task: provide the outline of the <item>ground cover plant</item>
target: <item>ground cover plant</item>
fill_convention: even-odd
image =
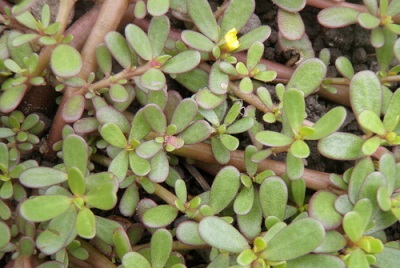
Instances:
[[[397,236],[390,235],[400,219],[400,93],[397,89],[400,69],[400,0],[331,1],[327,0],[234,0],[218,1],[196,0],[120,0],[86,1],[64,0],[54,2],[22,0],[15,3],[0,0],[0,206],[0,262],[5,267],[243,267],[397,267],[400,260],[400,245]],[[358,58],[333,53],[337,40],[318,48],[309,37],[313,32],[302,13],[312,8],[317,20],[312,26],[328,33],[344,27],[364,32],[368,38],[363,42],[375,67],[360,66]],[[330,107],[317,116],[312,116],[310,102],[317,94]],[[273,11],[270,24],[261,22],[256,15],[264,4]],[[271,50],[277,49],[288,56],[286,66],[269,58]],[[336,168],[313,168],[315,159],[332,163]],[[353,119],[353,128],[346,128]]]

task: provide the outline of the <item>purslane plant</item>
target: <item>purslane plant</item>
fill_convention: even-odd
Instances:
[[[39,16],[35,17],[30,9],[34,1],[24,0],[12,7],[0,0],[1,23],[0,54],[0,261],[8,261],[7,267],[66,267],[70,265],[102,267],[189,267],[188,251],[202,249],[198,262],[214,267],[395,267],[399,261],[399,241],[390,241],[384,231],[400,220],[399,126],[400,110],[399,91],[390,83],[399,81],[399,66],[393,66],[393,58],[400,59],[397,18],[400,0],[365,0],[362,5],[339,3],[322,4],[314,0],[272,1],[277,7],[278,40],[282,49],[293,49],[301,55],[294,69],[263,60],[264,44],[272,32],[267,24],[244,30],[256,9],[255,0],[227,0],[214,11],[207,0],[102,1],[68,28],[67,19],[76,1],[61,0],[56,20],[52,22],[49,5],[43,5]],[[355,72],[350,60],[339,56],[334,65],[343,78],[327,77],[329,54],[324,49],[316,59],[299,12],[307,5],[322,8],[317,19],[325,27],[339,27],[355,23],[372,30],[371,38],[380,70],[376,73],[367,70]],[[63,95],[46,135],[45,116],[34,113],[26,116],[24,107],[37,105],[24,98],[34,94],[32,88],[46,86]],[[308,169],[306,164],[315,146],[323,156],[340,161],[354,160],[343,174],[332,174]],[[331,109],[314,122],[307,115],[306,98],[315,93],[348,104],[349,109],[339,105]],[[210,186],[202,192],[182,168],[188,164],[204,169],[211,175],[193,174],[197,181]],[[355,134],[340,129],[348,114],[353,114],[359,127]],[[89,19],[93,29],[78,28]],[[56,102],[52,96],[40,96],[48,101]],[[281,156],[284,162],[272,160],[272,156]],[[36,157],[39,153],[51,162],[46,162]]]

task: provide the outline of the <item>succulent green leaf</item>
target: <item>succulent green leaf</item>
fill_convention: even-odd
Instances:
[[[128,253],[124,255],[122,259],[122,263],[124,268],[134,267],[151,268],[153,268],[152,267],[148,260],[142,255],[136,252],[128,252]]]
[[[113,107],[109,106],[105,106],[97,110],[96,115],[97,120],[98,120],[101,125],[105,125],[107,123],[112,122],[118,125],[118,126],[121,130],[124,133],[128,133],[131,127],[130,123],[124,115]]]
[[[358,22],[360,25],[361,26],[366,29],[373,29],[379,26],[380,23],[380,19],[375,16],[368,13],[360,13],[357,17]]]
[[[270,216],[274,216],[283,221],[286,209],[286,205],[288,198],[288,190],[286,185],[284,181],[279,177],[275,176],[272,176],[265,179],[262,183],[260,187],[260,197],[261,207],[265,218]]]
[[[242,234],[246,236],[248,238],[253,239],[260,235],[261,230],[262,216],[262,212],[259,198],[259,194],[257,190],[258,189],[254,189],[255,193],[254,194],[253,204],[251,209],[247,214],[243,215],[237,215],[237,220],[239,228]]]
[[[66,137],[63,142],[63,157],[64,163],[67,169],[74,167],[78,168],[82,174],[85,174],[88,162],[88,147],[85,140],[81,137],[75,134],[71,134]]]
[[[326,8],[319,12],[318,16],[318,20],[323,26],[331,28],[337,28],[347,26],[356,23],[359,12],[349,7],[333,7],[329,8]]]
[[[320,267],[341,268],[346,268],[345,264],[342,259],[336,256],[325,254],[327,255],[321,254],[307,254],[307,255],[291,260],[287,261],[286,264],[286,268],[294,268],[311,267],[315,267],[322,266]]]
[[[81,196],[84,194],[85,190],[84,174],[76,167],[70,167],[68,171],[68,184],[70,188],[72,193],[76,196]]]
[[[185,43],[187,45],[192,48],[200,51],[211,52],[215,46],[215,44],[208,38],[202,34],[194,31],[188,30],[184,30],[181,35],[182,39]]]
[[[327,231],[325,235],[324,241],[313,251],[316,253],[330,253],[339,251],[343,249],[346,245],[346,240],[342,233],[340,233],[335,230],[331,230],[333,231]]]
[[[90,239],[94,237],[96,233],[95,224],[95,216],[92,211],[88,208],[85,207],[78,212],[75,225],[76,230],[79,236],[83,238]]]
[[[377,48],[376,49],[376,58],[380,67],[382,71],[387,71],[389,68],[394,54],[394,50],[393,48],[395,43],[397,39],[397,36],[400,31],[400,29],[398,29],[399,25],[396,24],[388,24],[386,27],[382,28],[383,37],[384,41],[383,45]],[[391,28],[396,26],[396,29]],[[391,25],[392,27],[388,28]]]
[[[158,153],[162,148],[162,144],[157,142],[153,140],[151,140],[143,143],[138,146],[135,151],[137,155],[143,158],[148,159],[152,157]]]
[[[237,149],[239,145],[239,139],[231,135],[227,134],[221,134],[219,137],[219,138],[222,143],[228,150],[232,151]]]
[[[382,136],[386,134],[386,130],[382,122],[376,113],[373,112],[369,110],[364,110],[359,114],[358,119],[359,124],[365,129]]]
[[[219,32],[219,28],[216,20],[209,4],[207,0],[188,0],[187,2],[189,14],[193,21],[200,31],[202,33],[214,42],[218,42]]]
[[[263,26],[258,27],[245,34],[238,39],[240,46],[233,52],[238,52],[243,51],[249,48],[254,42],[258,41],[263,42],[270,36],[271,32],[271,28],[267,25],[263,25]]]
[[[210,202],[209,204],[215,214],[219,213],[228,206],[235,197],[239,189],[240,185],[240,174],[238,170],[232,166],[228,166],[221,169],[216,176],[210,190]]]
[[[391,97],[389,104],[384,117],[383,122],[384,128],[388,131],[392,131],[395,129],[399,122],[400,118],[400,106],[398,105],[400,102],[400,90],[396,90]]]
[[[144,73],[144,74],[140,76],[140,82],[142,86],[148,89],[158,91],[156,90],[161,90],[165,87],[166,83],[166,79],[164,75],[161,71],[160,69],[152,68],[148,70]]]
[[[255,7],[255,0],[232,0],[229,4],[225,11],[220,24],[221,29],[220,32],[221,36],[225,35],[229,31],[235,27],[238,31],[244,27],[250,18],[254,11]]]
[[[185,130],[180,133],[178,137],[182,139],[183,139],[185,144],[193,144],[206,140],[211,135],[212,131],[212,129],[208,123],[204,120],[199,120],[188,126]]]
[[[296,221],[285,227],[268,241],[266,250],[264,256],[271,261],[284,261],[294,259],[305,255],[313,250],[323,241],[325,234],[323,227],[318,221],[311,218],[304,218]],[[296,240],[296,244],[292,242]]]
[[[289,145],[293,143],[293,138],[277,132],[271,131],[262,131],[258,133],[257,133],[255,137],[257,141],[267,146],[276,147],[288,146]]]
[[[135,115],[134,119],[133,119],[131,128],[129,136],[129,141],[134,140],[140,140],[142,139],[151,132],[151,126],[148,124],[144,115],[143,109],[140,109]]]
[[[370,110],[379,116],[381,111],[381,107],[382,91],[380,82],[375,73],[368,71],[361,71],[356,74],[351,81],[350,86],[350,96],[352,108],[357,117],[363,110]]]
[[[178,179],[175,183],[174,187],[176,195],[178,200],[182,202],[183,204],[187,202],[187,190],[186,185],[183,179]]]
[[[157,14],[157,17],[153,17],[151,20],[149,27],[148,33],[148,37],[152,46],[152,53],[154,57],[155,57],[159,56],[164,48],[165,44],[167,40],[170,29],[170,24],[168,18],[165,16],[158,16]],[[161,9],[163,7],[165,8],[169,1],[165,1],[161,0],[162,4],[159,8]],[[151,2],[148,2],[148,10],[150,7]],[[156,1],[160,2],[160,0]],[[149,13],[151,13],[150,11],[149,9]]]
[[[110,123],[107,123],[101,127],[100,132],[101,135],[106,141],[114,146],[121,148],[125,148],[128,144],[126,138],[122,132],[118,125],[112,122],[108,122]]]
[[[284,92],[283,99],[284,97],[283,107],[285,114],[290,126],[294,132],[298,133],[300,128],[301,125],[302,127],[305,111],[305,106],[304,95],[300,91],[292,89],[290,89]]]
[[[377,191],[377,194],[376,199],[380,209],[384,211],[389,211],[391,207],[391,203],[390,194],[387,188],[385,187],[379,187]]]
[[[14,110],[15,110],[22,100],[25,94],[27,89],[27,85],[23,84],[24,85],[18,85],[12,88],[12,90],[8,90],[4,91],[0,97],[0,111],[4,113],[8,113]]]
[[[246,77],[242,78],[239,84],[239,88],[244,94],[248,94],[253,92],[253,85],[252,81],[249,77]]]
[[[191,99],[184,99],[176,108],[171,120],[170,123],[176,126],[176,133],[180,133],[181,132],[186,128],[187,128],[197,114],[197,105],[195,101]]]
[[[191,71],[179,74],[177,74],[175,79],[189,90],[195,93],[196,92],[202,88],[204,88],[208,86],[208,73],[200,69],[193,69]]]
[[[307,158],[310,154],[310,150],[307,144],[302,140],[297,140],[293,142],[290,148],[290,152],[294,155],[293,156],[300,158]]]
[[[304,138],[307,140],[318,140],[323,138],[333,133],[338,130],[343,123],[346,118],[346,109],[342,107],[336,107],[332,109],[318,120],[313,127],[315,131],[314,134],[308,135],[307,134]]]
[[[134,24],[129,24],[125,29],[125,34],[129,44],[141,58],[148,61],[152,59],[153,56],[151,43],[148,37],[144,31],[136,25]]]
[[[96,60],[99,67],[104,74],[109,74],[111,73],[112,65],[112,57],[110,52],[107,47],[103,44],[100,44],[96,49]]]
[[[350,240],[354,242],[358,241],[361,237],[364,231],[363,227],[364,225],[362,217],[358,213],[354,211],[347,212],[343,219],[343,227],[346,234],[349,238]]]
[[[122,259],[125,254],[132,251],[132,248],[130,243],[129,238],[127,234],[124,229],[120,227],[121,228],[116,228],[113,232],[112,238],[115,249],[117,254],[120,259]]]
[[[342,221],[342,216],[335,210],[334,203],[337,197],[334,193],[326,191],[319,191],[314,194],[310,200],[309,205],[309,209],[308,209],[310,217],[311,217],[321,222],[325,229],[326,230],[331,230],[335,229],[340,225]]]
[[[147,105],[146,105],[143,111],[144,116],[147,122],[151,127],[152,129],[158,133],[163,135],[165,133],[167,126],[166,118],[162,111],[157,105],[153,104],[149,104]]]
[[[37,21],[30,11],[26,11],[22,13],[15,16],[15,19],[21,24],[32,30],[36,31],[40,31]]]
[[[39,234],[36,240],[36,245],[39,250],[43,253],[49,255],[55,254],[57,252],[61,249],[66,247],[76,237],[77,233],[74,227],[76,221],[77,213],[73,207],[69,205],[69,208],[63,213],[52,219],[45,230]]]
[[[382,28],[379,27],[374,29],[371,32],[371,45],[376,48],[381,48],[385,43],[385,36]]]
[[[76,49],[71,46],[64,44],[59,44],[53,51],[51,55],[50,63],[53,71],[57,76],[64,77],[71,77],[77,75],[80,71],[83,65],[81,55]]]
[[[302,158],[297,157],[293,155],[292,151],[290,151],[287,153],[286,162],[286,172],[288,176],[291,180],[298,180],[303,174],[304,170],[304,166]]]
[[[161,16],[168,12],[169,8],[169,1],[159,0],[148,0],[147,3],[147,9],[150,15],[151,14],[153,16]]]
[[[215,94],[207,88],[203,88],[196,93],[195,98],[196,101],[201,108],[208,110],[214,109],[223,103],[223,102],[226,98],[226,96],[224,95],[217,95]]]
[[[325,78],[327,70],[326,65],[320,60],[316,58],[306,60],[299,65],[294,72],[291,77],[286,87],[289,89],[291,88],[295,88],[303,92],[305,96],[307,96],[317,89],[320,84],[322,83]]]
[[[375,213],[380,209],[379,206],[377,199],[377,193],[379,188],[382,187],[386,187],[387,185],[387,181],[383,174],[379,172],[373,172],[367,176],[364,181],[360,189],[359,190],[359,197],[362,198],[367,198],[370,200],[372,207],[374,213]]]
[[[0,247],[2,248],[6,246],[9,242],[11,237],[11,232],[7,224],[3,222],[0,221]]]
[[[49,220],[59,215],[64,212],[70,207],[71,201],[69,197],[61,195],[44,195],[42,196],[37,196],[24,201],[20,207],[20,212],[22,216],[26,219],[30,221],[37,222],[41,222]]]
[[[304,0],[273,0],[272,2],[278,6],[280,8],[289,12],[293,12],[291,13],[297,12],[301,10],[305,7],[306,1]]]
[[[254,191],[253,186],[249,187],[250,188],[244,187],[242,188],[239,193],[235,199],[234,204],[234,210],[236,214],[240,215],[244,215],[250,212],[251,209],[253,205],[254,199]]]
[[[395,159],[393,155],[389,153],[384,153],[381,157],[379,161],[379,172],[380,172],[385,175],[387,182],[387,189],[390,193],[394,191],[396,178],[397,173],[396,168],[396,163]]]
[[[129,94],[125,87],[120,84],[114,84],[110,87],[109,94],[111,100],[117,103],[122,103],[127,101],[129,97]]]
[[[32,188],[39,188],[46,187],[57,184],[61,183],[67,180],[67,174],[64,172],[56,169],[45,167],[37,167],[35,168],[31,168],[26,170],[21,174],[19,179],[22,184],[27,187]]]
[[[282,9],[278,9],[277,20],[279,26],[279,30],[284,37],[290,40],[298,40],[304,35],[305,31],[305,26],[301,17],[299,13],[289,12],[286,11]]]
[[[159,228],[164,227],[168,225],[175,220],[175,219],[178,214],[178,209],[172,206],[168,205],[160,205],[149,209],[145,211],[142,217],[142,223],[148,227],[155,228]]]
[[[319,140],[318,149],[323,156],[333,159],[348,160],[353,160],[361,158],[365,156],[361,149],[363,145],[365,140],[358,136],[353,134],[340,132],[336,132],[324,138]]]
[[[72,97],[68,99],[63,108],[62,113],[63,119],[68,123],[74,122],[81,118],[83,112],[85,107],[85,98],[81,95],[73,95]]]
[[[89,187],[88,186],[89,190],[85,196],[85,200],[87,204],[93,207],[103,210],[108,210],[113,208],[117,204],[116,187],[111,180],[107,181],[104,181],[100,184],[93,187]],[[104,173],[98,173],[90,176],[86,178],[88,180],[89,178],[93,180],[97,179],[102,180],[100,179],[110,178],[109,173],[102,172]]]
[[[218,217],[214,216],[209,216],[202,219],[199,224],[199,232],[200,236],[205,242],[213,247],[230,252],[236,253],[240,253],[245,249],[249,247],[247,240],[231,225],[222,219]]]
[[[176,235],[179,240],[180,241],[185,244],[192,245],[206,245],[206,244],[202,239],[200,236],[198,229],[198,223],[193,221],[185,221],[178,225],[176,232]]]
[[[170,74],[177,74],[187,72],[194,69],[200,62],[201,56],[199,52],[195,50],[186,50],[176,55],[168,60],[161,68],[163,72]]]
[[[172,248],[172,236],[170,232],[165,229],[158,229],[152,236],[150,244],[151,259],[152,267],[155,268],[163,268],[167,261],[170,255]]]
[[[376,255],[376,262],[374,265],[377,267],[382,267],[380,268],[387,267],[392,267],[397,265],[396,261],[400,256],[400,251],[397,246],[398,245],[392,245],[396,243],[390,242],[384,245],[384,247],[383,251]]]
[[[168,158],[164,151],[161,151],[155,155],[150,161],[151,169],[148,175],[148,178],[152,181],[158,183],[160,183],[166,180],[168,176],[169,170],[169,163]]]
[[[132,65],[129,48],[126,39],[120,33],[115,31],[110,31],[112,32],[107,33],[104,38],[106,46],[111,53],[112,55],[119,64],[124,68],[128,68]]]
[[[351,79],[354,75],[354,69],[351,62],[350,61],[347,57],[341,56],[336,59],[335,64],[336,69],[340,72],[340,74],[347,78],[347,79]]]
[[[140,157],[134,152],[130,152],[129,155],[129,161],[131,170],[137,175],[139,176],[143,176],[147,175],[150,171],[151,170],[151,166],[149,161]]]
[[[121,213],[125,216],[129,217],[133,215],[134,214],[138,204],[139,200],[139,195],[138,188],[135,183],[133,183],[127,187],[119,202],[119,209]]]

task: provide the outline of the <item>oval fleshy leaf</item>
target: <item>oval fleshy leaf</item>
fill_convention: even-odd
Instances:
[[[163,135],[165,133],[167,126],[166,117],[158,106],[153,104],[147,104],[143,110],[143,112],[144,116],[147,122],[151,127],[152,129],[158,133]]]
[[[359,115],[357,119],[360,125],[365,129],[382,136],[386,134],[386,131],[384,126],[378,115],[372,111],[368,110],[363,110]]]
[[[236,214],[240,215],[244,215],[248,213],[251,209],[253,205],[254,197],[254,190],[252,185],[251,187],[247,188],[248,187],[243,187],[237,196],[234,202],[234,210]]]
[[[163,72],[170,74],[177,74],[187,72],[193,69],[200,63],[200,59],[201,57],[199,52],[194,50],[186,50],[176,55],[168,60],[161,68]]]
[[[213,247],[230,252],[236,253],[240,253],[245,249],[249,247],[247,240],[231,225],[222,219],[218,217],[214,216],[210,216],[202,219],[199,224],[199,232],[200,236],[205,242]]]
[[[347,236],[348,236],[350,240],[354,242],[358,241],[361,237],[364,231],[363,227],[364,225],[363,220],[360,215],[356,212],[355,211],[351,211],[347,213],[346,214],[343,219],[343,227]]]
[[[158,16],[152,18],[149,26],[148,33],[148,37],[152,46],[153,57],[154,56],[155,57],[159,56],[164,48],[166,42],[168,38],[168,36],[170,29],[170,24],[168,18],[165,16]],[[169,1],[165,1],[161,0],[163,3],[167,2]],[[149,7],[149,2],[148,4],[148,9]]]
[[[64,44],[60,44],[52,51],[50,62],[52,70],[57,76],[64,77],[71,77],[77,75],[80,71],[83,65],[81,55],[76,49],[71,46]]]
[[[340,132],[336,132],[320,140],[318,144],[318,149],[323,156],[333,159],[344,160],[353,160],[361,158],[365,156],[362,152],[361,148],[365,140],[358,136],[353,134]]]
[[[262,131],[258,133],[257,133],[255,137],[257,141],[267,146],[276,147],[287,146],[293,143],[293,138],[285,135],[284,134],[272,131]]]
[[[219,28],[216,20],[209,4],[207,0],[188,0],[187,2],[189,14],[195,24],[201,32],[213,41],[216,42],[218,41],[219,33]]]
[[[336,256],[326,254],[309,254],[286,262],[286,268],[294,268],[311,267],[315,267],[322,266],[320,267],[341,268],[345,268],[346,266],[342,259]]]
[[[323,191],[319,191],[314,194],[310,200],[309,204],[309,208],[308,210],[311,217],[321,222],[325,229],[326,230],[331,230],[335,229],[340,225],[342,220],[342,216],[337,212],[334,206],[334,203],[337,197],[336,195],[331,192]]]
[[[142,217],[142,222],[147,226],[153,228],[159,228],[164,227],[168,225],[175,220],[176,216],[177,216],[179,211],[175,207],[168,205],[160,205],[149,209],[145,211]]]
[[[28,169],[21,173],[19,180],[25,186],[30,188],[34,188],[49,187],[49,186],[61,183],[67,180],[67,174],[64,172],[56,169],[45,167],[37,167]]]
[[[23,84],[25,85],[20,85],[16,86],[9,90],[5,90],[0,96],[0,111],[4,113],[9,113],[16,109],[22,100],[27,90],[27,85]]]
[[[140,28],[137,26],[133,24],[129,24],[125,29],[125,34],[128,41],[131,46],[139,56],[145,60],[150,60],[153,56],[152,51],[152,47],[149,39],[145,32]]]
[[[146,159],[144,159],[140,157],[134,152],[130,152],[129,155],[129,161],[131,170],[137,175],[140,176],[144,176],[148,174],[150,172],[151,168],[150,162]]]
[[[172,236],[170,232],[168,230],[164,229],[159,229],[155,232],[154,232],[151,238],[150,247],[151,259],[152,267],[155,268],[163,268],[167,261],[170,255],[172,248]]]
[[[333,133],[339,129],[343,123],[346,118],[346,109],[343,107],[336,107],[332,109],[318,120],[313,127],[315,131],[314,133],[310,135],[306,135],[304,138],[307,140],[318,140],[323,138]]]
[[[279,27],[279,31],[281,32],[283,36],[289,40],[297,40],[301,38],[304,34],[305,32],[305,27],[302,19],[299,13],[288,12],[282,9],[278,9],[278,13],[277,18]]]
[[[150,161],[151,169],[148,175],[148,178],[152,181],[158,183],[160,183],[166,180],[168,176],[169,172],[169,163],[168,158],[164,151],[161,151],[153,157]]]
[[[326,65],[320,59],[315,58],[306,60],[299,65],[294,72],[291,77],[286,87],[286,88],[290,89],[291,88],[295,88],[303,92],[305,96],[307,96],[317,89],[322,82],[325,78],[327,70]]]
[[[232,0],[227,7],[223,15],[220,25],[220,32],[221,36],[225,35],[229,31],[235,27],[239,32],[243,26],[245,26],[248,21],[253,13],[255,8],[255,0]]]
[[[178,137],[183,139],[185,144],[194,144],[205,140],[210,137],[211,133],[212,133],[212,129],[208,122],[204,120],[199,120],[194,123],[188,126],[185,130],[180,133]]]
[[[200,236],[198,229],[198,224],[197,222],[189,221],[185,221],[178,225],[176,232],[176,236],[182,243],[190,245],[206,245],[206,241],[205,243]]]
[[[348,79],[351,79],[354,75],[354,69],[349,59],[343,56],[341,56],[337,58],[335,62],[335,66],[339,73]]]
[[[361,71],[356,74],[351,81],[350,86],[350,96],[351,104],[353,111],[357,116],[364,110],[370,110],[379,116],[381,112],[382,91],[380,82],[375,73],[371,71]]]
[[[63,108],[62,115],[64,120],[68,123],[74,122],[81,118],[83,112],[85,107],[85,98],[81,95],[75,95],[68,99]]]
[[[400,119],[399,117],[400,111],[400,105],[397,104],[400,102],[400,90],[396,90],[393,94],[391,98],[387,109],[384,117],[383,122],[384,126],[387,131],[393,131],[396,127],[397,126]]]
[[[304,95],[300,91],[292,89],[290,89],[284,92],[283,99],[284,97],[283,108],[285,113],[285,117],[286,117],[290,126],[295,133],[298,133],[301,125],[302,127],[305,111],[305,106]]]
[[[145,257],[140,254],[136,252],[128,252],[128,253],[124,255],[122,259],[122,263],[124,268],[132,267],[151,268],[152,268],[151,264],[149,262]]]
[[[310,154],[310,150],[307,144],[302,140],[297,140],[293,142],[290,148],[290,152],[294,155],[293,156],[300,158],[307,158]]]
[[[301,10],[305,7],[306,1],[304,0],[273,0],[272,2],[278,6],[280,8],[285,10],[289,12],[297,12]]]
[[[349,7],[332,7],[330,8],[326,8],[319,12],[318,16],[318,20],[320,24],[326,27],[331,28],[338,28],[350,25],[356,23],[359,12]]]
[[[132,65],[129,48],[125,38],[118,32],[113,31],[108,33],[107,33],[104,38],[106,46],[111,53],[115,60],[124,68],[128,68]]]
[[[307,254],[313,250],[323,241],[325,234],[323,227],[319,222],[311,218],[305,218],[296,221],[285,227],[268,241],[265,256],[269,261],[284,261],[294,259]],[[296,240],[296,244],[292,242]]]
[[[61,195],[44,195],[42,196],[37,196],[24,201],[20,207],[20,212],[22,216],[26,219],[30,221],[37,222],[41,222],[49,220],[59,215],[68,209],[71,204],[71,200],[69,197]]]
[[[117,110],[113,107],[109,106],[105,106],[105,107],[99,109],[96,113],[96,118],[98,119],[99,123],[103,125],[109,122],[113,122],[118,125],[118,126],[121,130],[124,133],[128,133],[131,127],[131,125],[127,118],[119,111]]]
[[[196,93],[195,98],[196,101],[200,107],[207,110],[211,110],[214,109],[220,105],[225,101],[226,97],[225,95],[217,95],[212,92],[207,88],[203,88]]]
[[[228,75],[222,71],[219,67],[219,63],[217,62],[212,65],[209,78],[209,89],[214,93],[218,95],[221,95],[226,93],[227,92],[230,80]]]
[[[159,16],[163,15],[168,12],[169,8],[169,1],[161,0],[148,0],[147,3],[147,10],[151,16]]]
[[[238,40],[240,44],[240,46],[233,52],[238,52],[243,51],[249,48],[255,41],[263,42],[270,36],[271,32],[271,28],[267,25],[263,25],[263,26],[258,27],[240,37]]]
[[[110,74],[112,69],[112,58],[111,54],[108,49],[103,43],[96,48],[96,57],[97,63],[99,67],[104,74]]]
[[[78,234],[80,236],[83,238],[90,239],[94,237],[96,233],[95,224],[95,217],[92,211],[88,208],[84,207],[83,209],[79,210],[76,220],[75,227]]]
[[[237,193],[240,186],[240,174],[238,170],[232,166],[228,166],[221,169],[216,176],[211,187],[210,194],[210,202],[209,204],[212,209],[214,213],[218,213],[227,207],[235,197]]]
[[[11,233],[9,228],[7,224],[3,222],[0,222],[0,247],[5,247],[9,242],[11,237]]]
[[[166,79],[164,75],[160,70],[155,68],[148,69],[145,73],[140,76],[140,82],[143,87],[148,89],[158,91],[156,90],[161,90],[165,87],[166,83]]]
[[[176,133],[182,132],[192,121],[197,114],[197,106],[196,102],[192,99],[184,99],[175,109],[174,113],[170,122],[170,124],[172,124],[176,126]]]
[[[125,87],[120,84],[114,84],[110,87],[109,94],[111,100],[117,103],[120,103],[125,102],[128,100],[129,96],[129,94]]]
[[[211,52],[215,46],[215,44],[208,38],[202,34],[194,31],[188,30],[184,30],[181,35],[182,39],[185,43],[187,45],[192,48],[200,51]]]
[[[109,143],[114,146],[121,148],[125,148],[127,146],[127,142],[126,138],[122,132],[118,125],[112,122],[109,122],[102,126],[100,130],[100,133],[103,138],[104,139]]]
[[[75,134],[71,134],[66,137],[63,142],[63,157],[64,163],[67,169],[74,167],[76,167],[85,175],[88,162],[88,147],[85,140],[81,137]]]
[[[272,176],[265,179],[262,183],[260,187],[260,199],[262,211],[265,218],[272,216],[279,218],[281,220],[283,220],[285,215],[286,210],[286,206],[288,198],[288,192],[287,187],[284,181],[280,177]]]

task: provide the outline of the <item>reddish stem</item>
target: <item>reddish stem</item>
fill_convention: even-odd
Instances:
[[[307,5],[322,9],[324,8],[335,7],[348,7],[360,12],[368,12],[367,8],[363,5],[355,4],[344,2],[335,2],[323,0],[307,0]]]

